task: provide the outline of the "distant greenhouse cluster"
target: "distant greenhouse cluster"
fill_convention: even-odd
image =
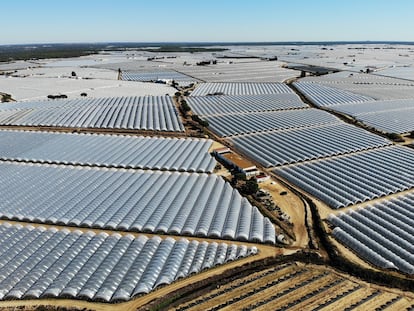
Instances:
[[[90,99],[64,100],[56,100],[51,103],[48,101],[43,101],[24,103],[9,103],[0,107],[0,125],[23,126],[38,126],[72,128],[116,129],[131,130],[143,130],[160,131],[183,132],[184,127],[179,117],[171,97],[167,96],[146,96],[142,97],[125,97]]]
[[[230,239],[274,244],[276,234],[273,224],[223,179],[216,175],[161,172],[157,171],[121,170],[110,169],[58,167],[49,165],[36,165],[13,163],[0,163],[0,214],[2,218],[33,222],[129,231]]]
[[[233,59],[226,62],[218,62],[215,64],[204,66],[189,66],[175,65],[173,68],[181,72],[206,82],[222,82],[226,83],[231,82],[255,82],[259,83],[266,82],[282,82],[290,78],[298,77],[301,72],[281,67],[282,63],[275,61],[268,61],[252,60],[247,62],[242,60],[237,60]],[[272,58],[275,55],[265,55],[264,57]],[[229,56],[240,56],[230,54]]]
[[[397,269],[408,274],[414,274],[414,223],[413,219],[414,213],[414,195],[411,191],[411,193],[400,195],[387,201],[376,203],[367,207],[346,213],[342,213],[338,216],[331,215],[328,220],[334,227],[333,236],[342,243],[373,264],[382,268],[391,269]]]
[[[414,150],[405,147],[397,146],[390,146],[343,156],[324,159],[312,162],[296,164],[288,166],[283,166],[274,170],[274,172],[321,200],[333,208],[341,208],[410,189],[414,187]]]
[[[108,302],[127,301],[135,297],[149,292],[160,285],[169,284],[176,280],[221,264],[258,253],[256,248],[223,243],[211,243],[168,238],[153,237],[113,234],[87,232],[51,229],[41,227],[0,225],[0,263],[1,261],[0,299],[69,298]]]
[[[171,82],[173,81],[181,85],[187,85],[198,82],[198,80],[186,75],[176,71],[171,70],[169,71],[148,71],[144,72],[126,71],[122,71],[121,75],[121,79],[127,81],[153,82]]]
[[[0,130],[0,159],[43,163],[111,167],[160,170],[199,172],[205,172],[212,173],[216,164],[215,160],[208,152],[212,144],[211,140],[201,139],[167,138],[135,136],[106,135],[88,134],[76,134],[45,132],[13,131]]]

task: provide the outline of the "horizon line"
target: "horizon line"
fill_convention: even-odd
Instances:
[[[8,46],[20,46],[55,45],[79,45],[90,44],[94,45],[111,44],[132,44],[151,45],[155,44],[160,45],[183,44],[190,44],[194,45],[198,44],[205,45],[275,45],[304,44],[308,45],[339,44],[345,45],[346,44],[405,44],[414,45],[414,41],[388,40],[338,40],[316,41],[302,41],[298,40],[296,41],[110,41],[90,42],[86,41],[82,42],[52,42],[30,43],[20,43],[0,44],[1,47]]]

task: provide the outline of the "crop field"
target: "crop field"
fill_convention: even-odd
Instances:
[[[402,296],[402,293],[392,292],[363,283],[346,277],[333,270],[320,266],[290,263],[263,270],[235,280],[197,297],[192,300],[175,307],[175,311],[194,310],[321,310],[325,311],[338,310],[352,310],[360,308],[360,310],[406,310],[414,305],[414,300]]]

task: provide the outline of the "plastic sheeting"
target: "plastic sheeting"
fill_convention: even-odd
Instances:
[[[285,178],[289,181],[328,204],[333,208],[340,208],[410,189],[414,187],[414,150],[405,147],[397,146],[391,146],[333,158],[319,160],[314,162],[297,164],[274,169],[275,173]]]
[[[185,239],[175,240],[171,238],[162,239],[158,237],[148,238],[144,236],[97,234],[90,232],[85,233],[75,231],[28,227],[7,225],[0,225],[0,300],[48,298],[73,298],[108,302],[129,300],[138,295],[145,294],[164,284],[169,284],[179,278],[234,260],[258,253],[257,248],[224,243],[189,241]]]
[[[75,128],[122,129],[131,130],[174,131],[183,132],[184,128],[171,97],[167,96],[146,96],[142,97],[119,97],[109,98],[87,99],[44,101],[17,103],[8,103],[0,108],[0,125],[6,125],[29,126],[45,126]]]
[[[340,104],[347,103],[360,103],[374,100],[373,98],[353,93],[348,91],[322,85],[315,83],[297,82],[292,84],[308,99],[314,104],[318,106],[322,107]]]
[[[214,169],[216,162],[209,152],[212,142],[211,140],[144,137],[86,134],[70,134],[43,132],[9,131],[0,131],[0,159],[31,162],[65,164],[112,167],[179,171],[198,172],[207,172],[211,173]]]
[[[205,117],[208,121],[211,129],[223,137],[268,131],[304,127],[316,125],[337,123],[341,122],[338,118],[327,112],[316,109],[311,108],[307,109],[282,111],[262,112],[238,114]]]
[[[234,82],[229,83],[205,83],[199,84],[191,94],[191,96],[221,95],[254,95],[271,94],[294,93],[286,84],[282,83],[264,83]]]
[[[259,162],[266,167],[276,166],[341,154],[388,145],[392,143],[386,139],[354,126],[346,124],[333,124],[320,126],[257,134],[241,136],[232,138],[235,147]]]
[[[260,212],[219,176],[205,174],[131,170],[86,168],[14,163],[0,163],[0,216],[4,218],[43,223],[43,222],[76,226],[92,227],[143,232],[176,234],[206,237],[213,237],[271,243],[275,243],[275,231],[269,219],[262,216]],[[256,218],[255,220],[243,227],[239,225],[244,217]],[[270,226],[273,230],[261,228]]]
[[[288,109],[292,109],[305,108],[310,107],[303,103],[298,95],[290,93],[284,93],[282,94],[250,95],[217,96],[188,97],[187,102],[196,114],[205,116],[208,115],[217,115],[237,113],[248,112],[273,111]]]
[[[363,123],[380,131],[388,133],[397,133],[402,134],[410,132],[414,130],[414,124],[412,120],[414,119],[414,99],[408,100],[393,100],[369,102],[361,104],[355,104],[337,105],[332,107],[333,110],[345,113],[353,117]]]
[[[159,80],[172,80],[180,82],[185,82],[189,84],[197,82],[198,80],[184,74],[174,71],[162,71],[146,72],[142,72],[122,71],[121,79],[127,81],[132,81],[151,82]]]
[[[350,248],[354,250],[357,254],[373,264],[385,268],[394,268],[408,274],[414,274],[414,231],[413,227],[414,223],[413,219],[414,213],[414,193],[407,193],[391,199],[388,201],[379,202],[365,208],[361,208],[347,213],[342,213],[338,216],[330,215],[329,222],[336,227],[333,232],[333,236]]]

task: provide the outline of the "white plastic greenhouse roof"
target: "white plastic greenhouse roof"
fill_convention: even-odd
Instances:
[[[369,126],[371,126],[380,131],[391,133],[406,133],[414,130],[414,99],[410,99],[406,100],[393,100],[369,102],[357,104],[336,105],[330,108],[350,115]]]
[[[360,85],[361,86],[382,85],[414,85],[414,82],[391,77],[381,76],[380,74],[384,71],[378,71],[373,74],[362,73],[347,71],[342,71],[334,73],[318,76],[310,76],[302,78],[298,81],[303,82],[313,82],[323,84],[329,86],[329,84],[335,85],[335,87],[343,85],[356,86]]]
[[[296,82],[292,84],[309,100],[314,104],[318,106],[322,107],[340,104],[347,103],[360,103],[375,100],[369,97],[353,93],[343,90],[332,87],[330,87],[316,83]]]
[[[145,232],[220,238],[248,241],[275,243],[275,229],[269,219],[264,216],[222,178],[216,175],[134,170],[104,169],[33,164],[12,163],[0,162],[0,217],[7,219],[17,219],[23,221],[78,226]]]
[[[182,73],[170,70],[171,71],[163,71],[141,72],[123,71],[121,76],[122,80],[129,81],[137,81],[148,82],[160,80],[173,80],[183,82],[188,82],[188,84],[193,83],[198,81],[197,79],[193,78]]]
[[[180,132],[184,131],[184,127],[179,117],[171,97],[167,96],[147,96],[143,97],[122,97],[90,99],[63,100],[30,102],[20,103],[8,103],[0,108],[0,125],[31,126],[44,126],[77,128],[119,129],[136,130],[169,131],[176,131]]]
[[[387,77],[384,77],[377,75],[352,73],[348,72],[338,72],[338,73],[315,77],[307,77],[300,80],[299,87],[308,87],[307,93],[312,92],[309,88],[313,87],[314,90],[320,86],[318,93],[320,95],[327,92],[326,88],[332,89],[332,88],[341,90],[345,92],[361,95],[372,99],[379,100],[408,99],[414,99],[414,81],[405,80]],[[323,99],[315,97],[315,105],[319,102],[323,103]],[[336,90],[334,95],[331,90],[331,95],[340,96]],[[359,101],[353,101],[354,102],[361,102]]]
[[[347,153],[389,145],[391,142],[384,138],[349,124],[339,123],[281,131],[241,136],[232,138],[233,145],[266,167],[276,166]]]
[[[368,114],[363,114],[356,116],[356,119],[359,120],[367,125],[376,129],[383,132],[389,133],[393,133],[404,134],[409,132],[414,131],[414,108],[409,109],[405,109],[390,111],[384,111],[376,113]]]
[[[395,66],[377,71],[376,74],[381,75],[394,77],[403,79],[407,79],[413,81],[414,81],[414,75],[413,70],[414,72],[414,68],[411,64],[411,66]]]
[[[387,201],[376,203],[365,208],[361,208],[355,211],[351,210],[347,214],[342,213],[338,216],[331,215],[328,219],[335,227],[333,236],[350,248],[354,250],[357,254],[373,264],[382,268],[395,268],[407,274],[414,274],[414,194],[413,192],[398,196]],[[363,247],[364,251],[360,252],[357,248],[360,243]]]
[[[272,94],[295,93],[286,84],[282,83],[268,83],[236,82],[231,83],[205,83],[199,84],[191,94],[190,96],[194,96],[219,95],[257,95]]]
[[[390,146],[348,155],[319,160],[313,162],[296,164],[275,169],[274,172],[321,200],[333,208],[340,208],[410,189],[414,187],[414,150],[410,148],[398,146]]]
[[[210,156],[209,151],[212,141],[203,139],[165,138],[87,134],[75,134],[0,130],[0,159],[33,162],[113,167],[179,171],[200,172],[213,172],[216,163],[214,158]]]
[[[0,224],[0,300],[7,300],[42,298],[74,298],[108,302],[129,300],[136,296],[150,292],[160,285],[169,284],[176,280],[218,265],[257,253],[257,249],[252,247],[193,241],[182,239],[177,241],[171,238],[162,239],[158,237],[148,238],[142,235],[137,237],[130,235],[122,236],[118,234],[110,235],[104,233],[96,234],[92,232],[83,233],[79,231],[70,232],[69,230],[46,229],[42,227],[23,226],[12,226]]]
[[[361,86],[357,89],[351,91],[366,96],[368,96],[377,100],[383,100],[406,99],[414,99],[414,86],[405,86],[383,85],[379,85],[374,87]]]
[[[331,109],[355,116],[358,115],[371,113],[374,114],[380,112],[391,112],[395,110],[399,110],[410,109],[414,108],[414,99],[407,99],[403,100],[395,100],[375,101],[367,102],[360,104],[350,104],[336,105],[333,107]]]
[[[202,116],[213,115],[218,115],[249,112],[273,111],[288,109],[308,108],[309,106],[302,102],[298,95],[290,93],[286,93],[282,94],[249,95],[216,96],[206,96],[188,97],[187,102],[195,113]]]
[[[303,127],[325,124],[340,123],[340,119],[329,113],[318,109],[308,108],[310,109],[305,109],[278,111],[238,114],[204,117],[208,120],[210,128],[215,132],[224,137],[236,135],[242,135],[252,133]]]

